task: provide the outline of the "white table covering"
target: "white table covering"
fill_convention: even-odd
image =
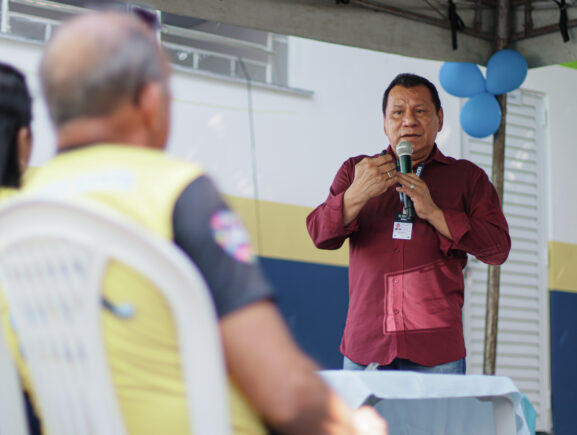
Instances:
[[[351,407],[355,408],[365,403],[373,405],[379,413],[387,419],[391,435],[531,435],[521,405],[522,395],[509,377],[499,376],[430,374],[399,371],[365,371],[332,370],[319,372],[336,392],[340,394]]]

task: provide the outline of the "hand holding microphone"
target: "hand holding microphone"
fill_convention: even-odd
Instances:
[[[413,148],[411,143],[407,141],[402,141],[397,145],[396,152],[399,159],[400,171],[403,174],[412,173],[412,160]],[[413,203],[411,199],[408,194],[401,193],[403,204],[403,214],[411,219],[415,216],[415,212]]]
[[[402,186],[395,189],[401,194],[405,217],[413,218],[417,216],[427,221],[437,228],[437,222],[440,221],[444,222],[444,216],[442,211],[436,204],[433,199],[426,183],[421,179],[421,175],[424,169],[423,163],[418,165],[416,173],[412,172],[412,161],[413,147],[409,142],[403,141],[398,144],[396,151],[399,161],[400,170],[397,175],[398,181]],[[439,227],[442,234],[446,235],[445,227],[446,223]]]

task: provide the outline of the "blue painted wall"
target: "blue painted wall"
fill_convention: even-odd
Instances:
[[[266,275],[277,291],[279,308],[301,348],[325,369],[331,369],[342,368],[342,356],[339,350],[340,342],[345,323],[346,314],[348,307],[348,267],[331,266],[301,262],[265,258],[261,257],[260,260]]]
[[[291,331],[302,349],[319,363],[322,368],[333,369],[342,367],[342,355],[338,352],[348,306],[348,268],[293,261],[265,258],[261,257],[260,261],[267,276],[277,291],[279,307]],[[577,435],[577,413],[575,409],[577,398],[577,293],[551,290],[550,295],[551,335],[551,378],[553,435]]]
[[[551,333],[551,377],[553,430],[555,435],[577,435],[577,414],[575,406],[577,402],[577,293],[551,290],[550,295]]]

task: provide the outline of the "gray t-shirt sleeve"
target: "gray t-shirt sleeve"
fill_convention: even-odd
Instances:
[[[201,176],[190,183],[176,201],[173,216],[174,242],[184,251],[197,266],[207,282],[215,304],[218,316],[221,317],[241,307],[260,300],[274,297],[273,289],[264,276],[250,245],[248,234],[240,220],[228,207],[221,197],[211,179],[206,176]]]

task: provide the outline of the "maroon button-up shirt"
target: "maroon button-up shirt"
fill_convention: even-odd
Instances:
[[[349,237],[350,253],[349,278],[349,306],[345,329],[341,344],[341,352],[353,361],[365,365],[370,363],[389,364],[396,358],[405,358],[422,365],[431,366],[458,360],[465,356],[461,311],[464,298],[464,280],[462,271],[466,264],[468,252],[487,264],[501,264],[507,259],[511,245],[507,222],[502,212],[496,191],[483,170],[469,161],[446,157],[435,147],[425,164],[422,178],[427,184],[434,202],[442,209],[453,240],[445,237],[426,221],[416,217],[414,221],[411,240],[392,239],[395,214],[403,209],[398,192],[392,188],[383,194],[368,201],[355,220],[345,227],[343,223],[343,195],[353,181],[355,165],[366,156],[359,156],[348,159],[340,168],[331,187],[329,197],[307,217],[307,227],[314,244],[320,249],[337,249]]]

